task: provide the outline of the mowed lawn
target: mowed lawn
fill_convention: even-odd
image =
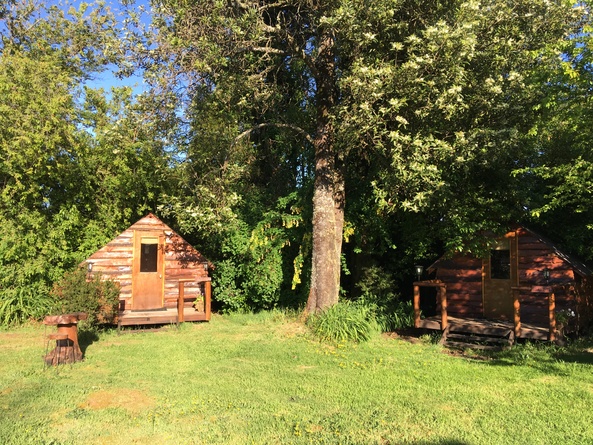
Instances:
[[[253,315],[214,316],[211,322],[166,328],[160,331],[117,335],[116,331],[102,333],[86,346],[84,363],[43,370],[44,326],[30,326],[0,332],[0,444],[418,444],[593,444],[593,356],[585,348],[580,354],[523,347],[499,357],[487,360],[450,355],[430,341],[411,341],[379,335],[367,344],[329,346],[313,340],[299,322],[278,312]]]

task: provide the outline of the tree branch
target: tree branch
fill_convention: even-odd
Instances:
[[[309,143],[314,144],[314,140],[306,131],[299,127],[294,125],[289,124],[275,123],[263,123],[255,126],[239,134],[232,143],[232,147],[245,137],[250,135],[254,131],[263,128],[270,127],[283,128],[287,128],[292,130],[296,132],[305,138]]]

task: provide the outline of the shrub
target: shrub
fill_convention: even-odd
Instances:
[[[5,290],[0,298],[0,326],[8,326],[25,322],[30,319],[39,319],[48,313],[52,306],[52,301],[48,294],[46,289],[41,289],[42,286],[29,286],[25,287],[13,288]]]
[[[118,310],[119,300],[119,285],[111,280],[103,280],[100,274],[95,273],[89,278],[85,268],[78,268],[72,271],[65,273],[61,280],[55,283],[51,293],[53,297],[56,310],[62,313],[84,312],[88,314],[88,319],[80,324],[81,328],[95,329],[100,324],[113,322]]]
[[[371,300],[379,306],[388,306],[398,299],[398,297],[395,293],[396,286],[395,281],[391,274],[383,270],[383,268],[379,266],[371,266],[363,268],[360,280],[356,283],[356,287],[360,290],[360,295],[367,300]]]
[[[343,301],[317,314],[313,314],[307,319],[307,324],[310,328],[316,337],[323,341],[338,342],[351,341],[359,342],[369,340],[377,328],[372,311],[369,306],[357,302]]]
[[[388,332],[410,327],[412,327],[414,322],[414,312],[412,303],[409,301],[406,302],[398,301],[389,306],[375,307],[374,312],[375,319],[382,332]]]
[[[381,330],[386,332],[413,326],[414,316],[413,311],[413,307],[410,301],[404,302],[399,300],[398,294],[394,293],[395,286],[395,282],[391,275],[386,272],[380,267],[376,266],[363,269],[362,279],[356,284],[362,293],[358,303],[368,307]]]

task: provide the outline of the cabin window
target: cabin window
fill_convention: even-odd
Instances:
[[[141,244],[140,261],[140,272],[157,272],[158,264],[158,238],[142,238]]]
[[[511,279],[510,256],[510,250],[507,249],[491,250],[490,263],[490,279]]]

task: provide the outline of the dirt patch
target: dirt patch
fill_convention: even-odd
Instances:
[[[403,331],[399,332],[387,332],[382,334],[384,338],[398,339],[406,341],[413,344],[422,343],[422,340],[417,337],[410,332],[406,331]]]
[[[124,389],[116,391],[110,391],[102,390],[92,393],[88,396],[86,401],[78,407],[83,409],[98,410],[110,408],[121,408],[125,409],[131,413],[136,414],[152,407],[155,405],[154,400],[138,390]]]
[[[297,322],[291,322],[287,323],[284,323],[279,326],[277,332],[283,337],[291,338],[297,336],[303,335],[307,332],[307,328],[303,323]]]
[[[301,365],[297,367],[297,369],[302,370],[315,369],[316,367],[317,366],[305,365]]]

